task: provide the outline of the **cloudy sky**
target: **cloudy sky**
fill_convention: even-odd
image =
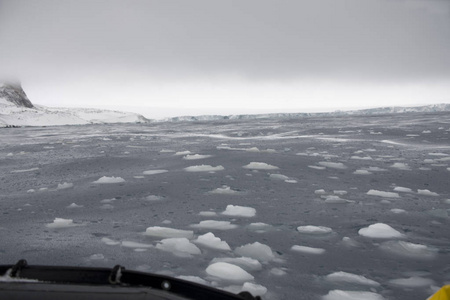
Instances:
[[[50,106],[91,106],[120,108],[137,111],[152,118],[182,115],[281,112],[327,111],[393,105],[417,105],[450,102],[450,0],[444,0],[155,0],[0,0],[0,78],[19,78],[32,103]]]

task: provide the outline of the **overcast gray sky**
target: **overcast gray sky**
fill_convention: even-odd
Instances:
[[[152,118],[189,114],[210,114],[319,111],[392,105],[412,105],[450,102],[450,0],[249,0],[126,0],[0,0],[0,78],[17,78],[21,81],[32,102],[49,106],[120,106],[139,111]]]

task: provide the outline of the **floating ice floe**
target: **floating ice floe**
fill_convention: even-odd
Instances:
[[[231,249],[227,242],[223,241],[219,238],[214,235],[214,234],[210,232],[203,235],[198,236],[198,238],[192,242],[212,249],[219,250],[227,251],[231,250]]]
[[[243,291],[249,292],[251,294],[255,297],[258,296],[262,296],[266,294],[267,292],[267,288],[261,285],[252,283],[250,282],[246,282],[241,286],[234,285],[223,288],[226,291],[237,294]]]
[[[407,212],[405,211],[407,210],[396,208],[394,208],[390,210],[392,213],[399,214]]]
[[[318,164],[327,168],[338,169],[347,169],[347,165],[346,167],[343,163],[337,162],[333,162],[321,161],[323,162],[319,162]]]
[[[211,172],[220,171],[224,170],[224,167],[220,165],[214,167],[210,165],[195,165],[197,166],[192,166],[184,168],[185,171],[190,172]]]
[[[269,178],[273,180],[280,180],[285,181],[290,179],[289,177],[281,174],[270,174]]]
[[[295,245],[291,247],[291,250],[302,253],[309,254],[319,255],[325,253],[326,250],[322,248],[316,248],[304,246]]]
[[[220,188],[217,188],[209,192],[211,194],[216,194],[231,195],[235,195],[240,193],[241,192],[232,189],[228,186],[225,185]]]
[[[118,241],[117,241],[104,237],[100,240],[107,245],[113,246],[114,245],[119,245],[122,243]]]
[[[198,223],[200,224],[194,224],[190,225],[191,227],[196,228],[212,230],[227,230],[234,229],[238,227],[238,225],[232,224],[228,221],[227,221],[205,220],[200,222]]]
[[[360,175],[369,175],[373,173],[367,170],[357,169],[359,170],[354,171],[353,174]]]
[[[35,171],[40,169],[36,167],[36,168],[27,169],[17,170],[12,170],[11,173],[19,173],[30,172]]]
[[[189,230],[183,230],[166,227],[154,226],[152,227],[148,227],[145,232],[144,235],[163,238],[187,238],[189,239],[193,238],[193,231]]]
[[[46,224],[46,227],[55,229],[58,228],[67,228],[71,227],[80,226],[84,224],[77,224],[73,223],[73,220],[71,219],[55,218],[53,222],[53,223]]]
[[[164,149],[160,150],[160,153],[173,153],[176,151],[169,149]]]
[[[126,181],[123,178],[119,177],[110,177],[104,176],[102,177],[92,183],[101,184],[107,184],[118,183],[122,183]]]
[[[255,209],[251,207],[247,207],[235,205],[227,205],[226,210],[222,212],[222,215],[240,217],[254,217],[256,213],[256,209]]]
[[[336,272],[329,274],[325,276],[325,280],[336,283],[342,283],[347,284],[345,283],[354,284],[368,286],[373,287],[377,287],[381,284],[373,280],[367,278],[361,275],[358,275],[350,273],[339,271],[341,272]]]
[[[434,192],[429,191],[431,190],[425,189],[419,189],[417,190],[418,194],[422,195],[431,196],[439,196],[439,194]]]
[[[329,234],[330,233],[333,231],[331,228],[323,226],[319,226],[307,225],[305,226],[301,226],[297,227],[297,231],[298,231],[301,233],[315,235]]]
[[[249,257],[257,260],[261,262],[265,262],[273,260],[275,257],[270,247],[264,244],[258,243],[260,242],[254,242],[256,243],[248,244],[244,245],[236,248],[234,252],[239,255],[246,257]]]
[[[377,223],[371,225],[367,227],[362,228],[358,231],[359,235],[366,237],[373,238],[402,238],[405,236],[404,235],[390,226],[386,224],[382,223]]]
[[[389,285],[390,284],[397,287],[406,288],[421,288],[428,287],[432,285],[435,285],[435,283],[432,279],[420,277],[412,276],[414,277],[393,279],[389,281]]]
[[[243,168],[247,169],[260,170],[269,170],[280,169],[276,166],[275,166],[262,162],[251,162],[247,165],[243,166]]]
[[[239,266],[240,267],[247,271],[258,271],[262,269],[262,265],[261,264],[258,260],[248,257],[240,257],[236,258],[228,257],[225,257],[221,258],[214,258],[211,262],[211,264],[219,262],[224,262]]]
[[[404,163],[399,163],[397,162],[390,166],[392,168],[398,169],[401,170],[408,170],[408,171],[412,169],[406,164]]]
[[[361,291],[353,291],[335,290],[331,290],[328,294],[323,296],[321,300],[362,300],[360,299],[369,300],[384,300],[385,298],[379,294],[373,292]]]
[[[329,195],[325,196],[321,196],[325,198],[325,203],[332,204],[338,204],[353,203],[354,201],[341,198],[339,196],[333,195]]]
[[[357,160],[373,160],[373,158],[369,156],[363,156],[365,157],[359,156],[352,156],[349,158]]]
[[[324,170],[327,168],[323,166],[308,165],[309,168],[320,170]]]
[[[68,206],[66,207],[69,208],[80,208],[84,206],[82,205],[78,205],[75,203],[73,203]]]
[[[272,228],[272,225],[261,222],[255,222],[257,223],[252,223],[247,226],[248,228],[248,229],[256,231],[266,231]]]
[[[168,172],[168,170],[163,169],[159,169],[157,170],[148,170],[143,172],[144,175],[153,175],[160,174]]]
[[[175,255],[181,257],[189,257],[192,255],[196,255],[201,254],[200,249],[186,238],[167,238],[169,239],[164,239],[159,242],[156,246],[157,249],[173,253]]]
[[[224,280],[232,282],[243,282],[255,279],[253,276],[238,266],[229,263],[223,262],[218,262],[210,265],[206,268],[206,272],[210,275],[218,278]]]
[[[191,155],[187,155],[183,157],[183,159],[188,160],[197,160],[204,159],[212,157],[212,155],[206,155],[195,154]]]
[[[69,183],[65,182],[61,184],[59,184],[57,185],[57,189],[60,190],[71,188],[73,187],[73,183]]]
[[[413,192],[412,189],[404,187],[403,187],[398,186],[394,188],[395,193],[396,192],[400,192],[411,193]]]
[[[372,189],[367,192],[367,195],[376,196],[387,198],[400,198],[399,194],[398,193],[382,191]]]
[[[217,216],[217,213],[213,211],[203,211],[199,212],[200,217],[201,216],[208,217],[212,217]]]
[[[388,241],[380,244],[380,248],[384,251],[405,257],[408,257],[414,259],[430,259],[434,258],[437,254],[437,249],[434,249],[422,244],[417,244],[404,241]]]
[[[173,155],[177,156],[180,156],[187,155],[191,154],[191,151],[180,151],[178,152],[177,152]]]
[[[283,276],[287,274],[287,273],[284,269],[278,268],[272,268],[270,271],[270,275],[279,276]]]

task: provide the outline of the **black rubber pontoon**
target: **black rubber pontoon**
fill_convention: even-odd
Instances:
[[[63,299],[67,300],[76,299],[106,299],[110,300],[115,299],[180,300],[190,299],[195,300],[257,300],[261,297],[253,297],[249,292],[243,292],[238,295],[192,282],[163,275],[127,270],[119,264],[112,269],[104,268],[28,265],[25,260],[20,260],[16,265],[0,265],[0,274],[4,274],[0,282],[0,299]]]

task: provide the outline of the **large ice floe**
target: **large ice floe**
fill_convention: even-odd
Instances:
[[[358,234],[365,237],[374,238],[403,238],[404,234],[401,233],[390,226],[386,224],[382,223],[376,223],[360,229],[358,232]]]
[[[248,244],[238,247],[234,250],[235,253],[244,257],[249,257],[257,260],[261,262],[267,262],[273,260],[275,257],[270,247],[264,244],[262,244],[258,242],[255,242],[251,244]]]
[[[235,205],[227,205],[226,210],[222,212],[222,215],[228,216],[243,217],[254,217],[256,214],[256,209],[255,209],[251,207],[247,207]]]
[[[164,239],[157,243],[156,248],[165,251],[170,252],[177,256],[182,257],[189,257],[195,255],[201,254],[201,250],[194,244],[190,242],[187,238],[168,238]]]
[[[198,236],[196,240],[193,241],[194,243],[213,249],[217,250],[228,251],[232,249],[230,247],[226,241],[222,241],[219,237],[216,237],[213,233],[209,232],[205,234]]]
[[[228,263],[224,262],[218,262],[210,265],[206,268],[206,272],[210,275],[229,282],[236,282],[236,283],[248,281],[255,279],[252,275],[240,267],[233,264]]]

